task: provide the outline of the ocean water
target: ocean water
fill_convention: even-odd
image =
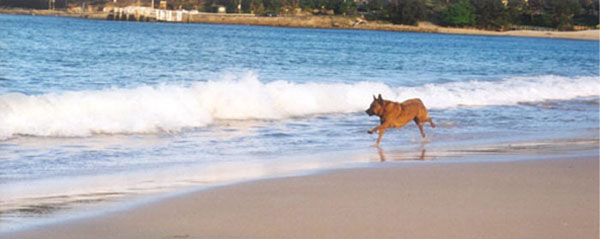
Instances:
[[[456,152],[500,152],[507,147],[514,149],[534,145],[533,149],[555,148],[561,145],[598,144],[600,92],[599,42],[592,41],[365,31],[283,28],[223,25],[120,22],[48,17],[0,15],[0,232],[14,230],[37,224],[57,222],[76,215],[95,213],[153,195],[274,176],[300,174],[317,170],[365,165],[390,157],[412,159],[439,159]],[[425,127],[428,138],[423,140],[414,124],[385,132],[380,150],[371,146],[377,138],[365,132],[378,124],[379,119],[364,113],[376,93],[396,102],[416,97],[422,98],[438,128]],[[597,155],[597,145],[590,152]]]

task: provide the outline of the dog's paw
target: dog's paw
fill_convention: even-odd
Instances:
[[[367,132],[368,134],[372,134],[374,132],[372,130],[368,130]]]

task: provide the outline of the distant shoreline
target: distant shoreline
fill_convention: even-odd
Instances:
[[[235,14],[217,14],[203,13],[191,16],[185,23],[202,23],[221,24],[244,25],[287,27],[310,28],[333,29],[371,30],[384,31],[409,32],[434,33],[464,35],[495,36],[533,37],[540,38],[552,38],[600,41],[600,29],[577,31],[545,31],[519,30],[503,31],[505,32],[483,30],[472,28],[459,28],[438,26],[428,22],[420,22],[418,26],[401,25],[379,22],[372,22],[362,21],[354,17],[338,16],[281,16],[273,17],[251,16],[242,16]],[[109,13],[105,12],[75,12],[46,10],[24,9],[14,9],[0,8],[0,14],[32,15],[49,16],[59,16],[103,20],[107,20]]]

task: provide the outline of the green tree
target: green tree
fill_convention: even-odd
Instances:
[[[572,29],[573,23],[573,17],[582,11],[582,9],[578,0],[549,0],[550,13],[552,17],[554,27],[565,30]]]
[[[477,0],[472,2],[475,9],[476,19],[476,25],[488,29],[501,29],[508,25],[508,14],[506,10],[504,5],[501,0]],[[562,1],[564,0],[557,0]]]
[[[49,5],[48,0],[0,0],[0,7],[22,8],[35,9],[48,9]],[[60,8],[66,8],[69,2],[73,1],[71,0],[56,0],[55,4],[55,8],[59,9]],[[81,4],[81,1],[77,3]]]
[[[448,4],[445,9],[442,10],[440,20],[443,25],[462,26],[471,26],[475,24],[475,10],[472,4],[467,0],[460,0],[459,2],[455,3]]]
[[[250,3],[250,11],[254,13],[254,14],[261,15],[265,12],[264,5],[262,1],[263,0],[252,0]]]
[[[390,20],[394,23],[398,24],[417,25],[418,21],[422,20],[424,16],[425,10],[425,6],[423,0],[396,0],[390,4]]]
[[[339,5],[335,10],[337,14],[350,15],[356,15],[357,11],[357,3],[352,0],[342,0]]]
[[[384,0],[372,0],[367,3],[366,8],[366,9],[368,13],[366,17],[369,20],[380,20],[387,19],[388,17],[388,13],[386,9],[387,9]]]
[[[265,10],[266,11],[280,12],[283,5],[281,1],[282,0],[263,0],[263,2]]]
[[[425,11],[424,15],[424,20],[428,20],[427,21],[439,23],[442,10],[444,9],[446,5],[446,1],[444,0],[424,0]]]
[[[551,19],[550,15],[546,13],[548,8],[547,0],[528,0],[527,6],[528,8],[527,12],[529,16],[526,22],[527,25],[530,25],[546,27],[553,27],[552,19]]]
[[[507,4],[507,15],[509,23],[516,25],[523,25],[524,21],[524,15],[525,17],[528,9],[526,0],[509,0]]]
[[[573,17],[574,24],[579,25],[592,26],[596,27],[595,26],[599,25],[599,9],[600,5],[598,0],[579,0],[580,4],[582,8],[582,11],[578,14]]]

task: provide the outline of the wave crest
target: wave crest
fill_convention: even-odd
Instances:
[[[359,112],[367,108],[371,100],[371,95],[380,93],[387,99],[397,101],[417,97],[421,98],[429,108],[439,109],[466,106],[513,105],[522,102],[531,102],[547,100],[566,99],[600,95],[600,81],[598,77],[582,77],[574,78],[555,76],[545,76],[510,78],[499,81],[475,81],[438,84],[430,84],[414,87],[391,87],[382,83],[370,82],[359,82],[354,84],[309,82],[301,84],[284,81],[262,83],[255,74],[248,74],[238,78],[196,83],[190,86],[172,85],[144,86],[132,89],[109,89],[94,91],[78,91],[37,95],[27,95],[15,93],[0,96],[0,140],[20,135],[45,136],[87,136],[95,134],[114,134],[176,132],[186,128],[204,127],[215,120],[228,119],[244,120],[249,119],[279,119],[317,114]]]

